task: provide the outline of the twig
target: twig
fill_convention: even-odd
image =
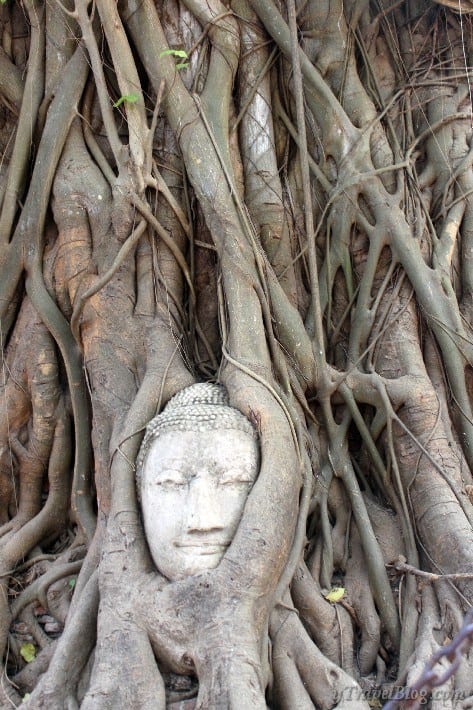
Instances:
[[[406,573],[427,579],[432,582],[447,579],[453,580],[468,579],[473,579],[473,573],[468,573],[466,572],[462,573],[438,574],[425,571],[408,564],[402,556],[399,556],[398,560],[392,564],[388,564],[387,567],[390,567],[401,573]]]

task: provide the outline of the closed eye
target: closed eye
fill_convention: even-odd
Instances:
[[[158,481],[156,481],[156,485],[162,488],[169,490],[176,490],[180,488],[185,488],[188,482],[184,479],[165,478]]]
[[[189,478],[180,472],[171,472],[171,471],[160,475],[158,479],[154,482],[158,486],[170,488],[179,488],[185,486],[189,483]]]
[[[248,487],[252,485],[253,481],[252,479],[244,477],[228,477],[219,480],[218,485],[227,486],[246,486]]]

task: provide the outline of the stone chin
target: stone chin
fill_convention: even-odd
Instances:
[[[213,545],[210,547],[181,547],[176,549],[175,557],[167,565],[162,558],[154,561],[158,570],[169,579],[174,581],[202,573],[217,567],[222,559],[229,545]]]

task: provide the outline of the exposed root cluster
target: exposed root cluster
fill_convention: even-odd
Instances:
[[[70,0],[43,5],[39,0],[1,4],[0,89],[0,233],[2,377],[0,391],[0,641],[3,659],[0,705],[55,709],[196,708],[367,708],[417,677],[428,657],[461,629],[464,612],[473,603],[473,269],[472,21],[468,2],[324,0],[140,0]],[[135,490],[134,464],[145,425],[175,392],[197,380],[218,380],[227,386],[231,402],[258,427],[262,466],[233,543],[217,569],[172,584],[158,573],[150,560]],[[471,707],[473,692],[471,653],[431,708]]]

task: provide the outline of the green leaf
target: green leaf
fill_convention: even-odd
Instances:
[[[75,586],[76,582],[76,578],[74,577],[69,580],[68,584],[71,590],[73,590]]]
[[[172,56],[186,59],[188,56],[186,50],[166,49],[168,50],[164,50],[160,53],[159,58],[164,57],[162,56],[172,55]]]
[[[27,693],[23,696],[22,701],[23,702],[27,702],[30,698],[30,693]]]
[[[187,63],[180,63],[176,64],[176,69],[184,69],[188,67],[189,65],[188,61]]]
[[[325,597],[329,602],[335,603],[339,601],[344,597],[345,593],[345,588],[339,587],[335,587],[330,590],[330,591]]]
[[[127,95],[124,95],[119,98],[113,105],[114,108],[118,108],[119,106],[125,102],[130,103],[135,103],[139,100],[137,99],[139,98],[137,94],[131,94]]]
[[[32,643],[28,642],[23,644],[20,648],[20,654],[27,663],[33,661],[36,656],[36,648]]]

